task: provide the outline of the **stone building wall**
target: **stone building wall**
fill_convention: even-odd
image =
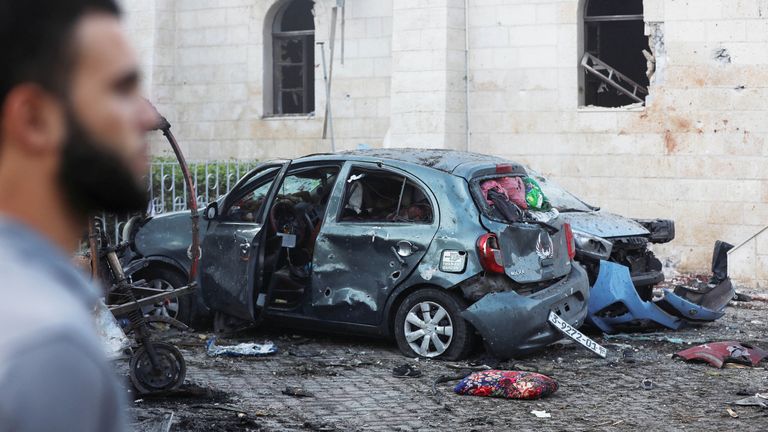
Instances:
[[[332,98],[337,149],[386,146],[445,147],[496,154],[528,163],[591,202],[607,210],[635,217],[663,217],[677,220],[678,239],[657,249],[682,269],[706,270],[714,239],[739,243],[765,226],[768,219],[768,186],[765,171],[768,97],[768,0],[644,0],[645,35],[651,36],[656,65],[645,106],[614,108],[582,106],[584,85],[579,64],[583,47],[583,0],[347,0],[345,64],[335,63]],[[319,51],[316,47],[316,114],[300,118],[265,118],[265,26],[277,0],[133,0],[127,3],[128,23],[148,71],[148,92],[171,120],[190,159],[287,157],[330,150],[330,140],[320,140],[325,102]],[[332,0],[316,0],[316,41],[327,41]]]

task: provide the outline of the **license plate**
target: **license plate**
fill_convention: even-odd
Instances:
[[[550,323],[554,325],[560,331],[591,351],[605,359],[607,355],[607,349],[598,344],[594,341],[580,332],[557,315],[554,311],[550,311],[548,319]]]

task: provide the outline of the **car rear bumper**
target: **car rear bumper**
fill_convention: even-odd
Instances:
[[[530,295],[521,295],[513,291],[497,292],[489,293],[463,311],[461,316],[473,325],[484,339],[491,354],[503,360],[532,353],[564,337],[548,320],[549,312],[554,310],[566,321],[575,327],[582,326],[588,311],[589,283],[586,271],[579,265],[574,263],[568,276],[549,287]]]

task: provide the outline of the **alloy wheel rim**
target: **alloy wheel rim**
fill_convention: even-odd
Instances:
[[[177,297],[169,297],[162,301],[142,308],[142,312],[146,315],[157,316],[163,316],[175,319],[178,315],[179,309],[179,301]],[[149,287],[154,289],[166,291],[173,291],[175,288],[171,283],[163,279],[154,279],[148,282]]]
[[[404,325],[404,335],[411,349],[417,354],[424,357],[436,357],[446,352],[453,340],[453,324],[450,316],[444,307],[432,301],[426,301],[415,304],[407,313]]]

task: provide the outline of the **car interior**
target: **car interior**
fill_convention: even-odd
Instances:
[[[331,193],[339,172],[339,166],[325,166],[289,172],[284,179],[266,218],[264,273],[264,283],[272,294],[269,306],[288,309],[295,307],[299,302],[309,284],[314,246],[319,233]],[[253,200],[265,199],[256,193],[260,187],[253,193]]]
[[[428,223],[432,221],[433,214],[431,204],[422,190],[406,177],[389,172],[357,169],[352,171],[347,181],[344,205],[340,219],[344,222],[395,222]]]
[[[264,263],[265,275],[264,282],[271,293],[270,307],[289,310],[298,306],[309,286],[312,269],[312,260],[315,244],[320,231],[332,189],[339,173],[339,167],[319,167],[287,174],[267,217],[265,257]],[[422,190],[404,176],[382,170],[353,169],[346,181],[342,210],[340,217],[340,222],[431,223],[433,216],[432,206]],[[249,212],[255,214],[268,193],[269,185],[264,185],[257,188],[240,207],[247,218]]]

